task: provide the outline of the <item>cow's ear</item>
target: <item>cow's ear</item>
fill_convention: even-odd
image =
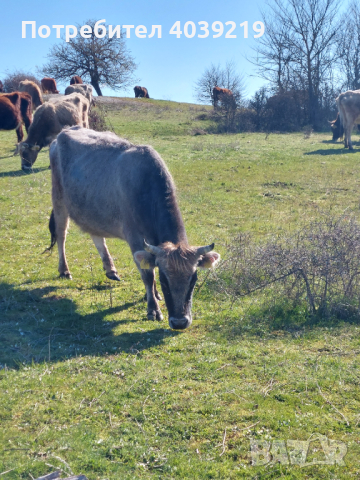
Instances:
[[[151,269],[155,268],[155,256],[150,253],[143,250],[134,253],[134,256],[135,260],[139,265],[141,269]]]
[[[202,269],[205,269],[214,268],[219,261],[220,259],[220,254],[214,251],[212,251],[202,256],[198,263],[198,267]]]

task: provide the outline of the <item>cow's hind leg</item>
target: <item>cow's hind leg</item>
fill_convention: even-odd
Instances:
[[[110,279],[120,281],[119,277],[111,256],[106,245],[105,238],[97,236],[91,235],[92,239],[96,247],[103,262],[103,267],[106,273],[106,276]]]
[[[66,278],[71,279],[72,277],[67,263],[65,251],[65,244],[68,226],[69,224],[69,216],[65,205],[58,205],[54,205],[54,209],[51,215],[49,225],[49,229],[51,233],[52,239],[52,244],[56,241],[58,246],[59,262],[58,268],[59,274],[61,278]]]
[[[24,136],[23,131],[22,125],[21,123],[17,126],[16,131],[18,142],[19,144],[22,141]]]
[[[351,127],[347,126],[345,130],[345,148],[349,148],[349,150],[352,150],[353,148],[351,139],[351,135],[352,125]]]

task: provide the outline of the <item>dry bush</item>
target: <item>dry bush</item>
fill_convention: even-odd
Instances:
[[[256,243],[250,234],[240,234],[228,248],[229,258],[223,262],[220,272],[220,280],[225,291],[234,298],[248,295],[255,291],[268,289],[271,295],[288,299],[294,306],[306,300],[309,312],[325,317],[332,315],[342,318],[360,315],[360,225],[352,216],[344,215],[340,217],[323,216],[320,220],[309,223],[292,235],[284,237],[274,237],[260,244]]]
[[[8,73],[6,77],[3,82],[4,88],[5,93],[10,93],[19,89],[19,85],[21,81],[25,80],[29,80],[34,82],[35,83],[40,87],[40,82],[32,74],[20,71],[16,71],[12,73]]]
[[[202,121],[207,120],[209,119],[211,115],[207,112],[206,113],[202,113],[195,117],[195,120],[199,120]]]
[[[109,130],[109,127],[107,127],[106,120],[106,114],[104,109],[102,108],[91,108],[89,115],[89,128],[94,130],[97,131],[105,131]]]
[[[200,128],[196,127],[195,128],[191,130],[190,134],[194,136],[203,135],[207,135],[207,132],[204,130]]]

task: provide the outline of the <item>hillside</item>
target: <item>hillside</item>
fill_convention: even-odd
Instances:
[[[32,173],[21,172],[19,156],[13,157],[15,131],[0,134],[0,338],[1,342],[0,359],[0,471],[6,480],[36,478],[61,467],[67,475],[84,473],[91,480],[147,479],[328,478],[346,479],[359,477],[359,318],[312,318],[303,305],[291,310],[285,298],[268,299],[262,291],[241,299],[231,297],[220,288],[219,271],[209,275],[200,270],[193,303],[193,325],[183,332],[169,329],[165,304],[162,300],[163,323],[147,321],[144,288],[126,243],[111,238],[107,243],[122,281],[110,282],[103,272],[101,261],[90,237],[71,224],[66,246],[72,281],[57,278],[57,252],[41,255],[50,242],[48,223],[51,210],[51,175],[47,148],[40,152]],[[103,97],[96,108],[104,110],[108,128],[133,143],[150,144],[161,154],[175,179],[180,207],[190,242],[195,245],[214,244],[225,261],[229,257],[228,246],[239,233],[252,233],[256,241],[289,234],[310,220],[320,219],[324,212],[335,217],[345,212],[359,218],[360,147],[354,134],[354,153],[347,152],[340,143],[331,143],[331,133],[314,135],[247,133],[224,135],[199,134],[211,127],[210,107],[155,100]],[[272,464],[250,452],[250,444],[282,450],[281,463]],[[345,445],[345,465],[336,463],[324,436]],[[305,468],[298,449],[312,439]],[[325,457],[323,445],[327,446],[329,457]]]

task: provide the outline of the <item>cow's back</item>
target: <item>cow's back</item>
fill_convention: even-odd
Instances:
[[[129,236],[134,235],[153,236],[153,231],[157,226],[152,223],[159,199],[175,195],[175,188],[171,177],[162,159],[151,146],[135,146],[109,132],[101,133],[75,127],[63,131],[52,145],[50,152],[51,166],[55,181],[60,183],[64,194],[64,201],[71,217],[82,229],[90,234],[107,237],[119,237],[129,241]]]
[[[347,125],[347,124],[360,123],[360,90],[350,91],[342,92],[336,100],[337,105],[340,115],[340,119],[342,124]]]

